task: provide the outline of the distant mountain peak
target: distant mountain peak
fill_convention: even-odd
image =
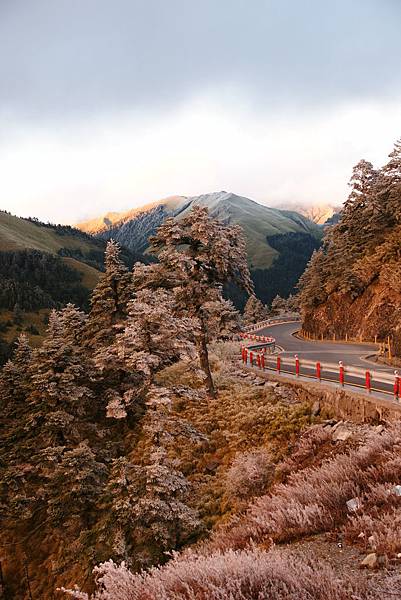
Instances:
[[[242,225],[247,242],[249,260],[252,268],[265,268],[271,265],[278,253],[269,243],[267,237],[274,235],[302,232],[317,236],[319,231],[316,225],[304,216],[298,213],[265,206],[251,199],[223,190],[194,196],[171,196],[149,204],[121,213],[110,213],[100,218],[78,225],[82,230],[107,240],[112,237],[132,250],[139,252],[145,251],[148,245],[148,239],[164,221],[168,217],[180,218],[188,214],[193,207],[199,205],[207,207],[212,217],[216,217],[227,223]]]

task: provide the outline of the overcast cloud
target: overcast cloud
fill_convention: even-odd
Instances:
[[[60,221],[73,221],[111,209],[123,209],[171,194],[195,194],[224,188],[272,204],[290,200],[342,202],[352,164],[363,156],[382,163],[396,138],[401,136],[401,3],[397,0],[275,0],[0,0],[0,206],[15,213]]]

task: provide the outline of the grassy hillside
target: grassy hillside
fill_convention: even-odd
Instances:
[[[279,256],[279,252],[269,244],[268,238],[274,235],[282,235],[292,232],[298,232],[310,234],[315,237],[320,237],[320,229],[310,220],[296,212],[276,209],[265,206],[247,198],[224,192],[212,194],[205,194],[192,199],[190,204],[180,213],[179,217],[184,216],[194,205],[202,205],[207,206],[212,216],[231,223],[241,225],[247,240],[247,246],[250,268],[255,269],[259,268],[263,269],[271,267],[275,259]]]
[[[104,247],[102,243],[89,237],[75,229],[67,227],[46,225],[32,220],[23,219],[9,214],[5,212],[0,211],[0,251],[10,250],[31,249],[35,249],[44,252],[55,254],[63,247],[88,252],[95,249],[98,250]]]
[[[33,220],[23,219],[0,211],[0,364],[9,356],[14,339],[23,331],[28,334],[31,343],[35,346],[40,344],[46,325],[48,313],[53,306],[57,306],[70,300],[78,304],[85,305],[90,291],[96,284],[99,278],[105,243],[70,227],[48,225]],[[15,319],[14,308],[18,304],[22,313]]]

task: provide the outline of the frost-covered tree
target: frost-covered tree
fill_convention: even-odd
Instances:
[[[287,303],[285,299],[278,295],[276,295],[272,302],[271,307],[273,314],[278,315],[280,315],[287,311]]]
[[[241,320],[240,313],[235,308],[232,302],[221,297],[220,296],[217,300],[206,303],[204,307],[207,318],[207,322],[208,342],[214,339],[226,339],[239,330]]]
[[[39,454],[48,473],[47,478],[47,515],[55,525],[62,525],[66,519],[78,518],[85,529],[89,528],[97,518],[94,512],[96,502],[102,494],[103,488],[107,475],[106,465],[98,460],[95,454],[86,441],[83,441],[71,449],[63,447],[55,447],[47,448]]]
[[[127,314],[127,306],[131,297],[132,289],[132,280],[131,275],[120,257],[120,246],[112,240],[108,242],[105,255],[105,272],[101,277],[99,282],[93,291],[91,299],[91,309],[89,315],[85,337],[89,346],[96,349],[107,345],[114,340],[115,326],[125,319]]]
[[[245,325],[250,325],[266,319],[268,315],[268,310],[264,304],[254,295],[251,295],[248,300],[245,306],[243,316],[243,320]]]
[[[29,382],[28,371],[31,359],[32,353],[28,338],[25,334],[20,334],[16,342],[14,353],[12,359],[8,361],[0,372],[0,405],[3,412],[8,405],[12,412],[18,410],[16,403],[24,400],[28,390]]]
[[[147,286],[167,286],[173,288],[178,315],[197,319],[198,325],[195,338],[201,367],[205,375],[206,387],[210,397],[215,397],[216,393],[210,368],[208,353],[208,329],[206,304],[220,299],[222,285],[231,280],[251,293],[252,287],[246,256],[246,246],[240,227],[226,225],[210,217],[206,208],[197,206],[188,215],[179,220],[167,219],[151,240],[153,251],[158,253],[159,265],[154,265],[148,269],[148,278],[144,277]]]
[[[110,383],[110,366],[120,374],[120,381],[112,381],[114,385],[105,392],[108,399],[107,416],[120,419],[127,415],[127,410],[138,402],[154,379],[155,373],[180,358],[194,356],[193,332],[197,324],[193,319],[182,317],[176,314],[174,296],[171,291],[160,289],[153,290],[146,288],[137,291],[128,304],[128,315],[121,332],[116,334],[114,341],[111,345],[100,349],[95,356],[95,363],[102,371],[106,370]]]
[[[46,417],[43,424],[42,435],[47,429],[47,440],[49,445],[54,443],[63,444],[66,439],[75,439],[76,432],[75,425],[75,419],[84,415],[86,411],[91,411],[93,394],[88,386],[90,375],[90,365],[85,360],[85,355],[81,346],[74,341],[74,336],[81,336],[85,323],[85,316],[77,309],[70,306],[60,312],[52,311],[46,337],[41,347],[34,351],[30,368],[30,374],[32,385],[29,401],[37,413]],[[81,320],[81,327],[76,326]]]
[[[123,332],[116,336],[116,346],[118,357],[123,360],[129,369],[143,372],[151,382],[154,373],[175,360],[192,353],[193,330],[197,323],[192,319],[178,316],[176,312],[175,299],[172,292],[162,289],[153,290],[149,289],[143,289],[138,291],[128,305],[128,318]]]
[[[146,416],[144,431],[146,444],[141,464],[130,463],[125,457],[114,460],[112,472],[108,486],[111,502],[107,527],[111,528],[112,546],[113,555],[117,558],[126,560],[137,568],[146,566],[163,560],[166,552],[178,547],[200,527],[196,512],[187,505],[185,500],[189,490],[189,483],[168,454],[168,448],[172,440],[178,436],[183,436],[194,441],[203,440],[204,436],[200,434],[184,421],[174,418],[171,414],[171,399],[169,390],[152,385],[147,395],[148,410]],[[119,527],[113,528],[112,523],[117,523]]]

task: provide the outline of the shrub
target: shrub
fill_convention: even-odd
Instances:
[[[294,446],[291,450],[291,454],[278,466],[278,471],[285,476],[305,466],[305,463],[311,459],[316,459],[316,455],[321,447],[332,441],[332,435],[330,430],[326,429],[321,425],[316,425],[311,427],[299,438],[297,440]]]
[[[394,508],[391,511],[381,514],[373,516],[366,514],[358,516],[352,517],[344,529],[345,539],[352,542],[358,542],[363,546],[365,550],[371,549],[381,555],[395,556],[401,550],[401,539],[400,535],[401,527],[401,511]],[[362,532],[363,537],[359,537]]]
[[[361,514],[350,517],[343,529],[346,540],[357,544],[365,550],[371,549],[380,554],[392,557],[401,551],[401,497],[395,491],[394,482],[382,484],[376,484],[371,486],[361,499]],[[390,465],[394,462],[389,460]]]
[[[254,450],[237,454],[231,466],[228,470],[226,476],[226,494],[230,499],[239,500],[245,500],[262,493],[272,481],[275,468],[268,450],[261,448]]]
[[[377,435],[368,440],[365,446],[323,461],[320,466],[307,468],[290,476],[287,483],[276,486],[273,493],[258,498],[243,517],[235,519],[225,527],[215,532],[210,541],[205,543],[205,551],[209,552],[213,549],[244,548],[252,541],[256,542],[272,540],[278,542],[289,541],[300,536],[321,532],[342,525],[348,516],[345,502],[356,496],[360,497],[374,483],[386,483],[390,478],[397,481],[401,476],[401,463],[399,459],[401,440],[400,428],[395,428],[382,436]]]
[[[183,559],[177,556],[163,568],[154,568],[147,572],[135,575],[131,574],[124,565],[118,566],[111,561],[104,563],[96,568],[98,591],[92,596],[93,600],[268,600],[350,600],[355,598],[356,589],[346,580],[339,580],[332,570],[321,564],[306,564],[294,556],[283,557],[277,550],[266,552],[254,549],[247,551],[229,551],[225,553],[215,553],[205,558],[188,552]],[[88,596],[76,590],[70,590],[69,594],[77,599],[88,600]]]

